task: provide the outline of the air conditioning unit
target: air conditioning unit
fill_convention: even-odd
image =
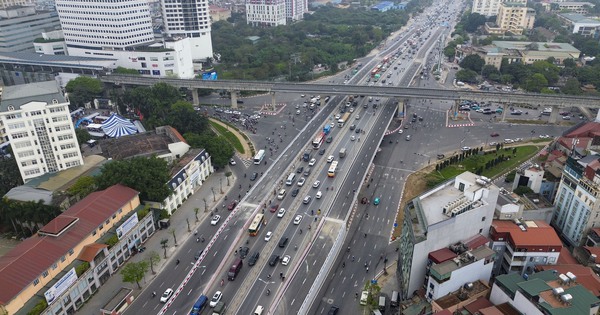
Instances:
[[[565,274],[561,274],[560,273],[559,278],[562,284],[568,284],[570,281],[569,276],[568,278]]]
[[[553,294],[558,297],[559,296],[563,294],[564,293],[564,289],[561,287],[557,287],[552,289]]]
[[[57,104],[60,102],[56,99],[53,99],[52,102],[52,104]]]
[[[572,282],[575,283],[577,278],[572,272],[567,272],[566,275],[569,279],[571,283]]]
[[[573,298],[571,294],[565,294],[561,295],[561,301],[566,304],[570,303],[571,302]]]
[[[470,251],[467,251],[465,254],[468,259],[470,260],[474,260],[475,257],[474,256]]]

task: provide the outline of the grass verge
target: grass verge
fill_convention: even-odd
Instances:
[[[237,151],[241,154],[245,154],[245,151],[243,146],[238,138],[238,137],[229,130],[221,125],[212,121],[210,121],[211,127],[213,127],[220,135],[224,136],[227,140],[235,149]],[[224,124],[225,124],[230,128],[234,129],[236,128],[224,122],[220,122]]]

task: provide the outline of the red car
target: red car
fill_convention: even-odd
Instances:
[[[495,132],[493,133],[492,134],[491,132],[490,137],[498,137],[499,135],[499,133]]]
[[[237,201],[233,201],[233,202],[229,204],[227,208],[231,211],[232,210],[236,207],[237,203]]]
[[[279,209],[279,204],[274,204],[276,205],[272,205],[270,208],[270,212],[274,213],[275,212]]]

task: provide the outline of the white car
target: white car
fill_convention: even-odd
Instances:
[[[350,137],[350,141],[355,141],[356,139],[356,138],[354,135]]]
[[[399,129],[401,130],[398,130],[398,134],[402,134],[403,133],[403,129]]]
[[[360,117],[361,116],[357,115],[355,117],[356,120],[360,119]]]
[[[272,235],[272,231],[268,231],[265,236],[264,240],[267,242],[271,239]]]
[[[330,123],[331,128],[333,129],[335,127],[335,123],[331,122],[333,123]]]
[[[354,108],[351,107],[349,110],[350,113],[353,113],[354,112]]]
[[[282,260],[281,263],[282,265],[287,266],[289,263],[291,259],[292,258],[288,255],[285,255]]]
[[[316,160],[317,159],[313,158],[309,161],[308,165],[310,166],[314,166],[316,162]]]
[[[314,182],[312,186],[313,188],[317,188],[319,187],[321,182],[318,180]]]
[[[308,196],[306,196],[303,200],[303,204],[309,204],[311,202],[312,198],[309,194]]]
[[[171,298],[173,294],[173,290],[170,288],[168,288],[163,294],[160,299],[161,304],[162,303],[165,303]]]
[[[277,216],[278,218],[282,218],[284,215],[286,211],[284,208],[282,208],[278,211]]]
[[[337,114],[335,117],[336,120],[339,120],[341,117],[341,115]]]
[[[294,219],[293,223],[295,224],[293,225],[297,225],[301,222],[302,218],[302,215],[297,215]]]
[[[300,115],[301,113],[300,109],[299,111],[298,109],[296,112],[296,115]]]
[[[221,299],[222,297],[222,292],[220,291],[216,291],[216,292],[213,296],[209,304],[210,307],[215,307]]]
[[[329,163],[333,162],[334,158],[334,157],[335,156],[331,155],[329,157],[328,155],[327,162],[328,163]]]
[[[305,182],[305,178],[303,177],[302,177],[298,180],[297,185],[297,186],[301,187],[303,186]]]
[[[467,146],[465,146],[461,148],[461,151],[467,151],[471,150],[471,148]]]
[[[236,165],[236,163],[234,159],[232,159],[234,158],[230,159],[230,163],[229,161],[230,165]]]
[[[322,192],[320,191],[318,191],[315,197],[318,199],[320,199],[322,196]]]
[[[217,225],[220,220],[220,215],[214,215],[212,219],[211,220],[211,225],[215,226],[216,225]]]

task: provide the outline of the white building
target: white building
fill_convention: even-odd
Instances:
[[[497,253],[497,259],[494,265],[493,275],[512,273],[518,273],[519,275],[532,274],[536,265],[543,265],[556,264],[558,260],[562,246],[562,242],[553,228],[544,221],[527,221],[515,223],[515,221],[509,220],[494,220],[490,229],[491,248]]]
[[[494,213],[495,206],[499,191],[498,187],[490,183],[489,179],[478,176],[470,172],[466,172],[459,175],[452,181],[447,182],[410,201],[405,208],[404,220],[400,240],[401,245],[399,253],[397,270],[400,284],[400,293],[403,300],[408,299],[417,290],[425,287],[427,283],[426,273],[427,269],[427,254],[435,250],[459,242],[477,234],[487,236]]]
[[[57,31],[46,32],[42,32],[42,36],[35,39],[33,43],[34,49],[36,53],[48,55],[68,55],[67,50],[63,35],[61,30],[55,30]]]
[[[263,0],[246,0],[246,14],[247,24],[251,24],[253,26],[273,26],[286,25],[286,0],[275,0],[271,1]]]
[[[52,11],[36,11],[34,6],[24,7],[20,6],[0,9],[0,52],[20,52],[22,51],[33,52],[32,42],[39,37],[42,32],[58,30],[60,26],[58,15]]]
[[[544,171],[542,167],[536,164],[531,166],[524,170],[520,171],[516,173],[512,188],[513,192],[518,186],[525,186],[530,188],[535,193],[540,193],[541,188],[544,178]]]
[[[524,0],[516,0],[512,1],[504,0],[473,0],[472,9],[472,13],[477,13],[488,17],[493,16],[497,16],[499,12],[501,4],[505,2],[518,3],[522,3],[524,4],[528,1]]]
[[[437,263],[432,263],[429,269],[426,290],[426,297],[429,301],[438,299],[451,293],[470,283],[480,280],[487,283],[490,278],[492,270],[495,252],[488,247],[486,243],[474,249],[463,251],[459,249],[457,254],[449,249],[443,255],[444,261]],[[436,258],[431,256],[435,253],[430,253],[430,258]]]
[[[306,0],[286,0],[286,17],[288,21],[298,21],[303,19],[303,15],[308,12],[308,1]]]
[[[176,76],[180,78],[193,78],[192,47],[188,38],[184,39],[166,39],[164,43],[155,43],[149,4],[143,1],[131,0],[116,1],[110,0],[101,0],[92,2],[86,1],[57,0],[56,4],[69,56],[77,56],[107,58],[115,58],[117,66],[138,70],[142,75],[157,76]]]
[[[13,154],[17,162],[23,181],[31,179],[46,173],[55,172],[84,164],[69,111],[68,105],[55,81],[48,81],[21,85],[3,87],[0,105],[0,116],[12,148]]]
[[[559,274],[554,269],[541,272],[535,273],[524,278],[517,274],[509,274],[496,277],[491,291],[489,300],[496,305],[508,303],[520,312],[520,314],[535,315],[558,315],[562,314],[579,315],[588,315],[597,314],[599,310],[600,300],[583,286],[578,284],[575,275],[571,273],[563,274]]]
[[[563,23],[571,33],[581,35],[587,37],[594,37],[598,31],[600,27],[600,20],[590,17],[585,16],[581,14],[575,13],[560,13],[556,15]]]
[[[200,60],[204,61],[208,58],[213,58],[213,52],[211,34],[211,24],[209,10],[208,0],[162,0],[161,3],[163,20],[165,33],[169,36],[177,38],[181,37],[185,37],[189,38],[191,43],[192,57],[194,61]]]

